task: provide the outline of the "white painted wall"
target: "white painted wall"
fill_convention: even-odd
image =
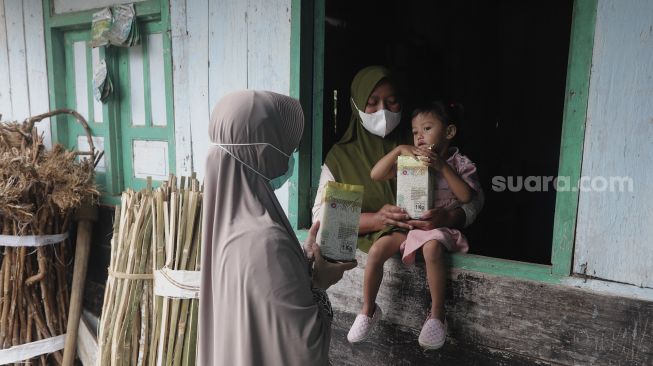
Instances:
[[[574,271],[599,278],[653,288],[653,3],[649,0],[633,0],[625,1],[599,0],[597,18],[582,169],[582,175],[589,177],[627,176],[632,178],[634,192],[580,192],[575,249]]]
[[[3,121],[12,120],[22,120],[30,116],[40,114],[49,111],[48,87],[43,22],[43,17],[41,0],[0,0],[0,112]],[[50,121],[47,119],[37,124],[38,131],[44,132],[46,146],[51,146]]]
[[[289,95],[290,65],[290,0],[170,0],[171,10],[176,144],[177,163],[177,174],[188,174],[194,169],[201,178],[205,170],[205,156],[209,147],[208,126],[211,109],[221,97],[232,91],[244,89],[263,89]],[[282,206],[287,212],[288,202],[288,189],[287,185],[276,191]]]

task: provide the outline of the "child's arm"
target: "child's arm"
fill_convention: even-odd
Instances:
[[[441,170],[443,176],[447,182],[450,188],[458,200],[463,204],[468,203],[472,200],[474,192],[468,184],[446,163],[444,163]]]
[[[423,148],[418,152],[429,159],[423,163],[441,172],[455,196],[463,204],[468,203],[472,200],[474,193],[472,189],[451,167],[442,157],[427,149]]]
[[[372,169],[370,173],[371,178],[376,181],[383,181],[391,179],[396,176],[396,162],[398,157],[402,155],[406,155],[415,157],[418,153],[418,149],[411,145],[399,145],[378,161]]]

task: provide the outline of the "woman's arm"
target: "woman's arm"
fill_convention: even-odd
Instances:
[[[484,205],[484,193],[482,189],[479,189],[473,197],[472,201],[466,204],[461,205],[461,208],[464,212],[464,223],[463,228],[471,225],[475,220],[478,214],[482,209]]]
[[[359,235],[361,235],[381,230],[387,225],[392,225],[412,230],[412,226],[405,222],[409,218],[405,211],[395,205],[384,205],[378,212],[369,212],[361,213],[359,224]],[[312,211],[312,222],[314,223],[320,219],[322,210],[322,196],[327,182],[336,180],[326,165],[322,165],[320,180]]]
[[[326,164],[323,164],[321,170],[318,188],[312,210],[312,222],[314,223],[321,219],[322,203],[322,198],[324,190],[328,181],[336,181],[333,175],[330,171]]]
[[[363,235],[369,233],[381,230],[384,226],[383,222],[377,212],[366,212],[361,214],[359,224],[359,235]]]
[[[409,215],[402,208],[389,204],[385,204],[379,211],[370,213],[362,213],[360,218],[359,229],[359,235],[363,235],[372,232],[378,231],[382,229],[386,226],[394,226],[410,230],[413,229],[413,225],[412,225],[406,221],[409,220]]]

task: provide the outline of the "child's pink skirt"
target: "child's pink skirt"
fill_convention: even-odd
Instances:
[[[427,230],[412,230],[408,232],[407,239],[401,245],[400,249],[402,253],[402,260],[404,264],[410,265],[414,264],[415,260],[416,251],[420,248],[427,242],[431,240],[436,240],[446,247],[449,251],[466,253],[469,248],[467,240],[463,234],[459,230],[443,227],[437,229]]]

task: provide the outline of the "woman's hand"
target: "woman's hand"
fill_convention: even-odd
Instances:
[[[386,204],[378,211],[376,215],[382,226],[379,230],[383,228],[383,226],[394,226],[411,230],[413,228],[411,224],[407,222],[410,218],[404,209],[394,205]]]
[[[312,283],[314,287],[317,287],[326,290],[332,285],[336,283],[342,278],[345,271],[355,268],[358,262],[334,263],[327,262],[321,255],[319,246],[316,242],[316,237],[320,224],[319,221],[314,223],[309,231],[309,234],[304,244],[304,247],[308,257],[314,260]]]
[[[458,208],[450,210],[440,209],[436,208],[436,209],[427,210],[420,218],[419,220],[409,220],[407,223],[411,225],[416,229],[423,230],[430,230],[442,227],[457,227],[461,226],[460,222],[461,217],[464,224],[464,212],[462,209]]]

